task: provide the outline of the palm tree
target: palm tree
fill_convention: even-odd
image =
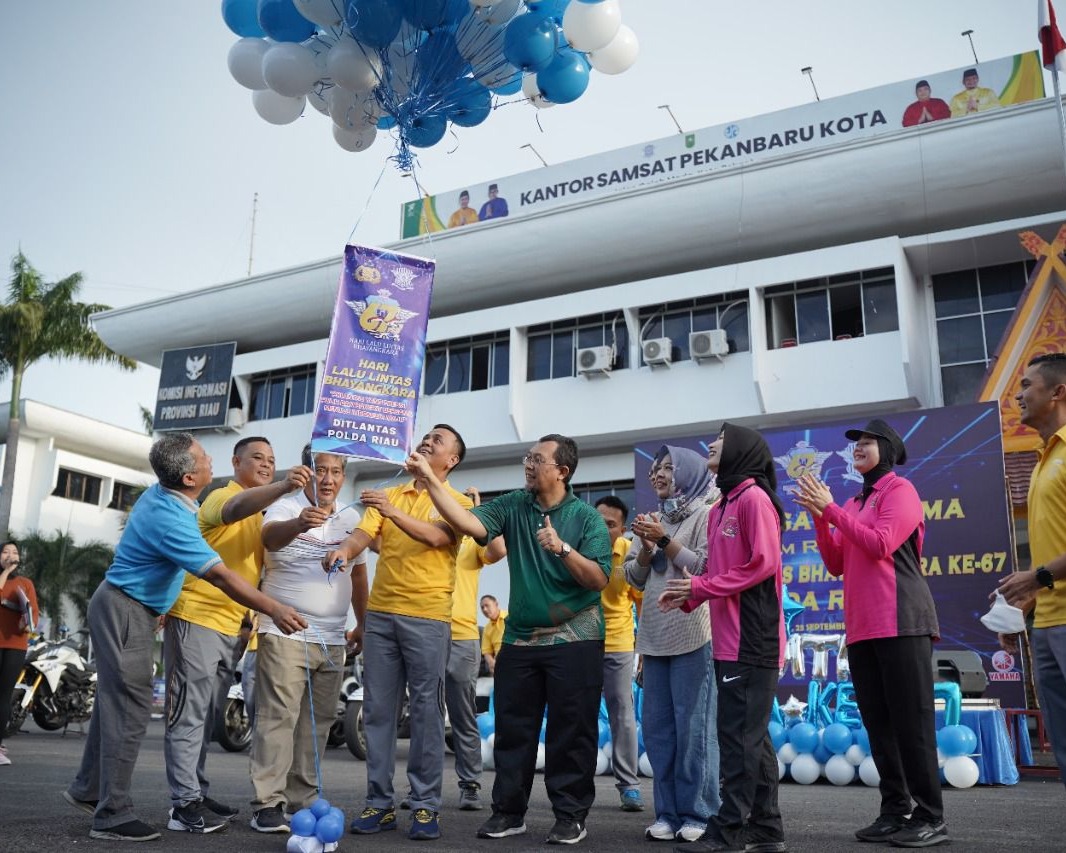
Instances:
[[[102,541],[91,541],[77,545],[69,534],[58,530],[51,536],[34,531],[19,539],[24,574],[34,583],[40,609],[51,616],[53,637],[61,619],[63,599],[68,600],[78,613],[82,622],[86,620],[89,599],[102,580],[114,557],[114,550]]]
[[[89,319],[93,313],[105,310],[110,306],[75,301],[82,281],[82,273],[75,273],[53,284],[45,282],[20,250],[11,262],[12,273],[7,300],[0,307],[0,379],[10,371],[12,383],[5,456],[0,489],[0,530],[8,530],[13,497],[13,485],[20,424],[20,400],[23,377],[27,368],[45,358],[74,358],[92,363],[111,363],[127,370],[136,369],[136,362],[110,350],[92,327]]]

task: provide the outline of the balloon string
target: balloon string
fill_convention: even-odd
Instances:
[[[317,787],[319,797],[324,797],[324,791],[318,743],[318,735],[315,722],[314,695],[312,677],[312,672],[308,648],[310,644],[305,637],[304,642],[306,679],[308,692],[308,699],[313,747],[313,753]],[[336,669],[338,664],[330,657],[329,648],[322,634],[314,624],[309,622],[307,630],[313,630],[317,636],[317,643],[322,648],[326,663],[330,669]]]
[[[383,166],[367,198],[363,208],[356,220],[353,226],[346,242],[350,243],[363,218],[369,209],[372,200],[385,173],[387,166],[387,162]]]

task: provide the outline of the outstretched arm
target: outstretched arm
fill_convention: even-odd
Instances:
[[[409,456],[405,465],[407,471],[425,488],[437,510],[452,529],[459,533],[469,535],[477,540],[487,539],[488,532],[480,520],[460,504],[436,476],[424,456],[415,453]]]

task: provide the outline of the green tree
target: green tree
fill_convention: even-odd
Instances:
[[[104,576],[114,557],[114,550],[103,541],[91,541],[78,545],[68,533],[58,530],[51,536],[35,531],[19,539],[23,573],[35,584],[40,609],[51,617],[53,637],[60,622],[64,597],[74,607],[84,624],[89,600]]]
[[[25,371],[36,362],[48,358],[71,358],[94,363],[110,363],[127,370],[135,370],[137,362],[111,351],[91,326],[90,316],[110,306],[76,301],[83,274],[75,273],[55,283],[46,283],[20,250],[11,262],[12,276],[6,301],[0,307],[0,379],[10,373],[12,382],[5,456],[0,488],[0,529],[8,529],[13,499],[13,487],[20,422],[20,399]]]

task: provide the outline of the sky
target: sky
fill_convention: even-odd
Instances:
[[[342,151],[331,138],[329,119],[309,108],[296,123],[278,128],[257,117],[249,93],[230,77],[226,59],[235,37],[222,22],[218,0],[163,4],[130,0],[9,2],[0,10],[0,91],[6,98],[0,144],[0,247],[5,282],[10,278],[9,261],[20,248],[48,282],[82,271],[82,300],[120,307],[244,278],[248,273],[253,195],[259,193],[251,270],[262,273],[339,255],[348,240],[374,246],[398,240],[401,204],[419,196],[413,182],[388,162],[392,141],[382,133],[371,148],[358,154]],[[668,136],[676,131],[664,103],[686,132],[803,104],[815,98],[811,80],[799,70],[807,65],[822,100],[973,63],[968,29],[981,62],[1036,48],[1036,3],[1025,0],[831,0],[736,2],[717,0],[620,0],[623,20],[640,39],[640,56],[630,71],[614,77],[594,72],[587,93],[574,103],[540,111],[511,97],[479,127],[462,129],[418,155],[418,182],[432,194],[540,168],[529,144],[551,165]],[[139,405],[152,409],[159,373],[146,366],[129,375],[110,368],[49,362],[28,371],[22,395],[139,431]],[[0,396],[10,397],[10,381],[1,381]]]

